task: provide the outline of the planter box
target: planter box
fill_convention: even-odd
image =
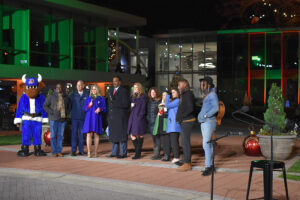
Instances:
[[[296,136],[292,135],[294,136],[273,136],[273,159],[276,160],[285,160],[291,155],[293,147],[295,143],[295,140]],[[271,136],[263,135],[257,135],[259,138],[259,143],[261,150],[263,156],[267,159],[271,159]]]

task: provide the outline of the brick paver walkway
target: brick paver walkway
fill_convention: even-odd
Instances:
[[[91,159],[79,156],[73,157],[69,156],[70,151],[70,147],[64,147],[64,152],[66,156],[63,158],[41,157],[39,158],[32,156],[25,158],[20,158],[15,155],[20,146],[4,146],[0,147],[0,168],[16,168],[24,170],[40,170],[50,172],[78,175],[86,177],[102,178],[125,181],[129,181],[130,183],[145,184],[170,188],[175,188],[210,194],[210,181],[211,177],[202,177],[200,171],[204,163],[203,152],[201,144],[201,135],[192,135],[193,156],[192,158],[194,167],[192,171],[182,173],[176,171],[176,166],[169,162],[155,161],[149,160],[152,155],[152,142],[150,136],[146,136],[144,149],[143,158],[137,161],[133,161],[130,157],[125,159],[109,159],[104,156],[110,154],[111,143],[100,143],[99,156]],[[214,194],[223,198],[238,199],[245,199],[249,173],[250,161],[258,159],[263,159],[263,157],[250,157],[243,154],[242,146],[243,137],[234,136],[220,140],[216,149],[216,162],[217,172],[215,175],[215,181]],[[263,180],[262,173],[258,172],[253,175],[250,195],[250,199],[263,197]],[[274,174],[274,187],[273,192],[274,198],[281,199],[285,199],[283,179],[277,178],[278,173]],[[300,199],[300,192],[299,194],[300,183],[295,181],[288,181],[290,199]],[[300,142],[298,138],[294,154],[299,154],[300,148]],[[129,156],[133,156],[133,148],[131,142],[129,142]],[[291,165],[298,157],[286,161],[287,166]],[[44,151],[51,152],[51,147],[44,147]]]

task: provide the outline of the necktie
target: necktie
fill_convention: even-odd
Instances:
[[[117,89],[115,87],[113,94],[114,96],[115,94]]]

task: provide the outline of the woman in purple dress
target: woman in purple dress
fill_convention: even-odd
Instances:
[[[131,159],[137,159],[141,158],[141,154],[143,142],[144,138],[143,137],[146,131],[146,104],[147,100],[143,86],[139,83],[135,83],[133,87],[133,94],[131,98],[131,111],[128,124],[128,134],[130,134],[133,144],[135,148],[135,156]]]
[[[97,156],[97,152],[99,141],[99,137],[102,133],[102,113],[106,112],[106,108],[105,99],[101,96],[101,92],[100,88],[96,85],[92,85],[91,88],[90,95],[86,100],[83,108],[86,113],[84,125],[82,130],[83,134],[87,133],[87,141],[88,157],[91,157],[91,153],[92,135],[94,135],[95,155],[96,158]]]

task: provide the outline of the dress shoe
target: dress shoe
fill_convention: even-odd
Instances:
[[[63,157],[63,154],[62,153],[58,153],[57,156],[58,157]]]
[[[127,158],[127,155],[118,155],[117,158],[120,159]]]
[[[185,172],[191,170],[192,170],[192,168],[191,163],[184,163],[183,165],[178,167],[177,170],[177,171],[181,172]]]
[[[52,157],[57,157],[57,154],[53,153],[52,152]]]
[[[115,155],[106,155],[107,158],[118,157]]]
[[[212,167],[206,167],[202,174],[202,176],[207,176],[211,174],[212,172]]]
[[[87,155],[87,154],[83,152],[79,152],[78,154],[79,156],[83,156]]]
[[[77,153],[73,152],[72,151],[71,156],[76,156],[76,154]]]

